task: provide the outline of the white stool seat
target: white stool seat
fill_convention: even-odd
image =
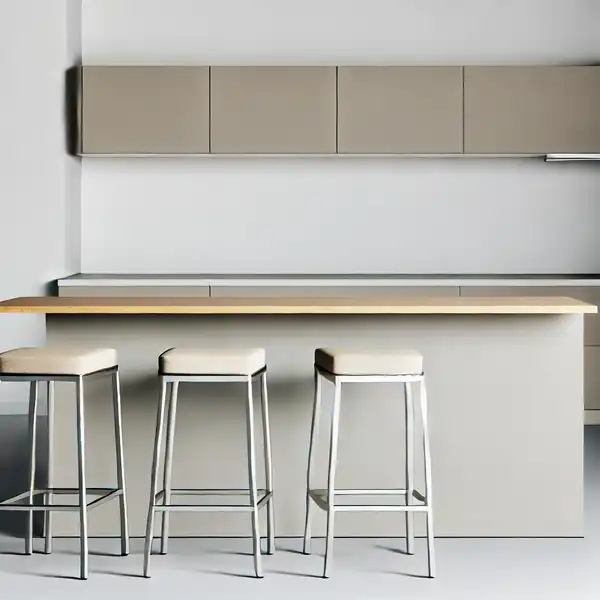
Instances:
[[[57,347],[45,347],[21,348],[0,353],[0,373],[7,374],[37,374],[60,375],[85,375],[106,369],[116,367],[118,362],[116,350],[107,348],[93,348]]]
[[[264,349],[260,348],[240,349],[188,348],[172,348],[159,356],[159,370],[161,374],[198,375],[252,375],[266,366],[266,354]]]
[[[335,375],[398,375],[421,374],[423,370],[423,356],[418,352],[410,349],[398,350],[378,350],[370,351],[363,349],[358,350],[326,348],[320,348],[315,351],[315,365]]]

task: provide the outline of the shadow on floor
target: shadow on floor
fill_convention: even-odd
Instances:
[[[0,415],[0,500],[4,500],[28,490],[28,451],[27,428],[27,415]],[[37,464],[36,486],[45,486],[47,470],[47,459],[45,450],[47,442],[46,417],[38,417],[37,430],[38,430],[36,460]],[[25,536],[26,520],[26,514],[14,511],[0,511],[0,534],[16,537],[21,537]],[[39,512],[34,515],[34,535],[38,536],[43,533],[43,514]]]
[[[587,426],[584,428],[585,434],[585,455],[587,460],[585,464],[586,468],[586,474],[593,478],[595,480],[600,481],[600,461],[594,459],[600,457],[600,426]]]

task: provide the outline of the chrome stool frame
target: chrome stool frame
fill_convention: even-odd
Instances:
[[[336,512],[367,511],[404,512],[406,523],[406,548],[408,554],[414,554],[414,530],[413,517],[416,512],[426,513],[428,562],[428,574],[432,579],[435,575],[432,500],[431,465],[428,428],[426,391],[424,374],[412,375],[338,375],[328,372],[315,364],[315,389],[309,448],[307,476],[306,514],[303,549],[304,554],[311,554],[311,532],[312,502],[327,513],[326,536],[323,577],[327,578],[330,572],[334,532],[334,516]],[[406,489],[335,489],[339,421],[342,384],[353,383],[384,383],[387,382],[403,383],[405,391],[406,443]],[[331,420],[331,432],[329,448],[328,475],[327,489],[311,489],[311,475],[314,465],[314,447],[318,432],[322,390],[321,385],[322,377],[334,384],[334,399]],[[425,494],[414,489],[414,418],[413,385],[417,384],[423,431],[423,442],[425,477]],[[405,505],[335,505],[335,497],[340,495],[399,496],[405,497]],[[414,505],[414,499],[420,503]]]
[[[274,518],[272,460],[266,373],[266,367],[250,375],[209,375],[167,374],[159,375],[161,386],[161,393],[158,407],[151,480],[150,496],[144,553],[144,576],[149,578],[149,564],[152,547],[155,511],[162,512],[162,520],[160,554],[167,554],[169,529],[169,515],[170,511],[191,512],[250,512],[252,516],[252,525],[254,568],[256,577],[263,578],[262,568],[258,511],[266,505],[267,509],[267,554],[274,554]],[[246,411],[247,427],[247,445],[249,484],[249,489],[175,489],[171,487],[172,466],[177,400],[179,383],[187,382],[202,383],[227,382],[246,383],[247,393]],[[260,380],[263,440],[265,467],[265,489],[257,489],[256,472],[253,383]],[[171,504],[172,495],[245,495],[249,495],[249,503],[232,505],[179,505]],[[169,395],[163,478],[163,489],[158,491],[160,452],[168,391]]]
[[[0,374],[0,382],[30,382],[30,391],[28,421],[28,432],[30,445],[29,466],[29,490],[0,503],[0,511],[16,511],[29,512],[25,540],[25,554],[29,555],[33,554],[33,511],[41,511],[45,512],[44,527],[44,552],[49,555],[52,551],[52,511],[78,511],[80,518],[80,579],[87,579],[89,574],[88,559],[88,511],[118,497],[120,508],[120,521],[121,555],[129,555],[129,543],[123,450],[123,438],[121,400],[118,368],[111,368],[82,375],[22,374]],[[89,378],[111,376],[116,449],[117,479],[117,488],[91,488],[86,486],[85,451],[84,386]],[[77,399],[77,443],[79,488],[52,488],[54,388],[54,382],[66,382],[75,383]],[[36,457],[37,409],[39,397],[39,389],[42,382],[47,383],[48,417],[48,488],[35,488]],[[79,498],[78,504],[53,504],[53,495],[72,495],[77,494]],[[34,504],[34,497],[41,495],[45,498],[42,504]],[[100,496],[88,503],[87,495]]]

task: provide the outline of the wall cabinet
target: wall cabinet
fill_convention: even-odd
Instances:
[[[185,66],[86,66],[82,67],[78,121],[78,150],[82,155],[175,154],[437,154],[544,155],[554,153],[600,153],[600,67],[537,66],[429,67],[403,66],[232,66],[207,67]]]
[[[264,66],[260,67],[211,67],[211,153],[269,154],[274,153],[307,154],[327,154],[336,152],[336,67],[285,67]]]
[[[85,154],[182,154],[207,153],[209,149],[209,68],[205,67],[86,66],[81,68],[81,92],[82,96],[80,136],[81,152]]]
[[[489,67],[466,67],[464,71],[465,153],[518,154],[580,153],[600,153],[600,67],[568,66],[493,66]]]
[[[426,154],[461,153],[463,145],[462,68],[458,67],[338,67],[338,153],[376,154],[381,153],[401,154],[405,153]]]

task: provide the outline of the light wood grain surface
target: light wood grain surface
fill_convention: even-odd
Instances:
[[[23,297],[0,302],[0,313],[79,314],[193,314],[217,315],[264,314],[268,315],[285,314],[415,314],[419,315],[430,314],[572,314],[597,313],[597,306],[567,297],[439,297],[416,297],[382,298],[372,297],[340,298],[239,298],[141,297],[129,298],[107,297]]]

